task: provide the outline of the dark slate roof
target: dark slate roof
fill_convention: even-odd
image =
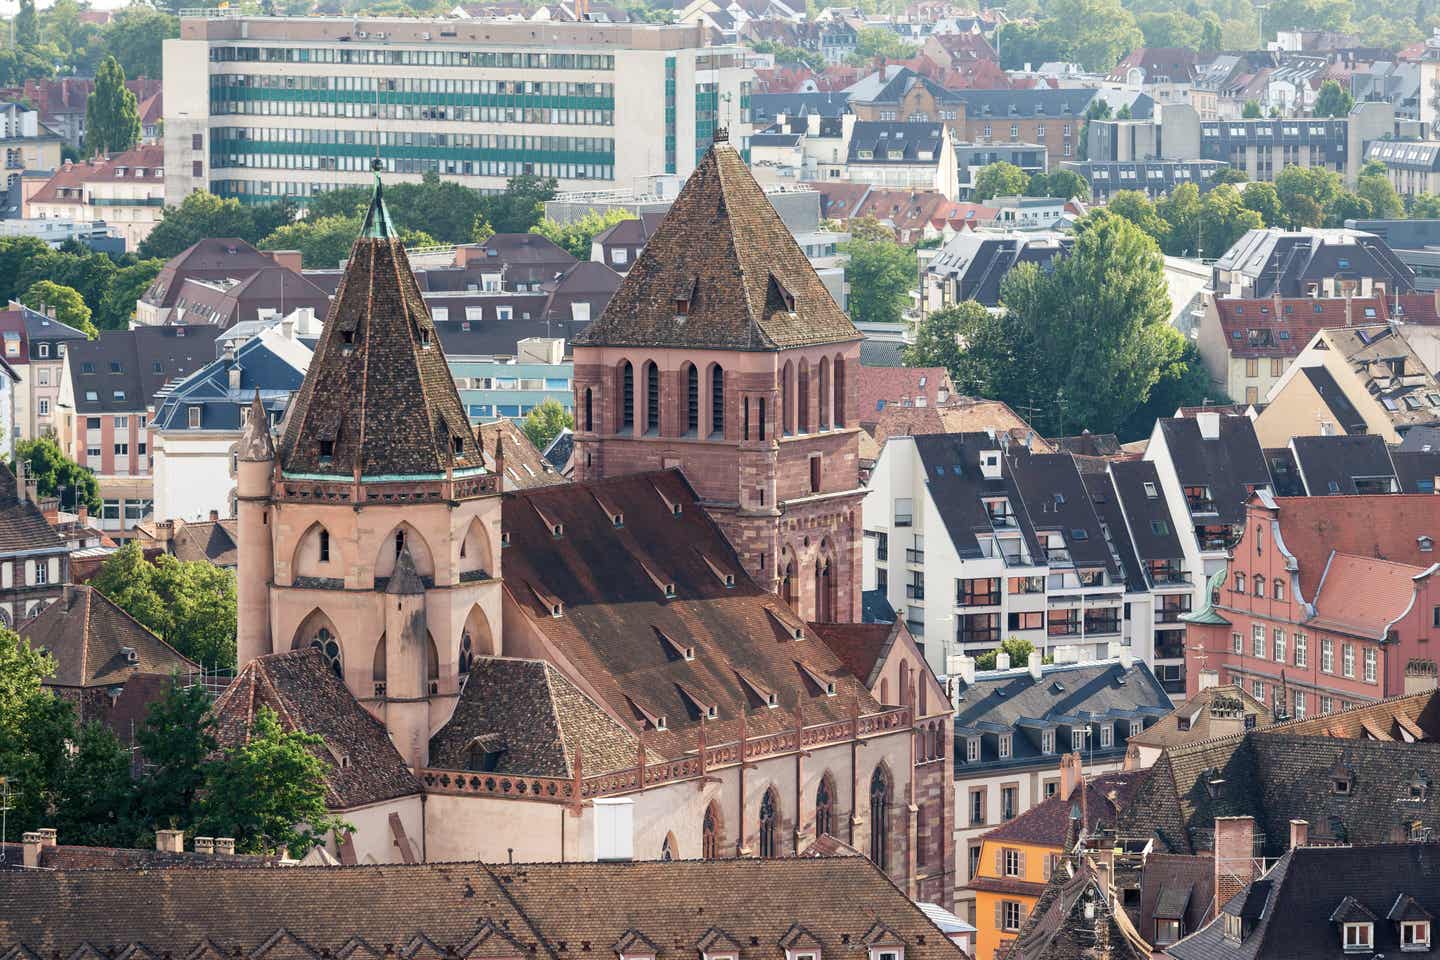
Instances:
[[[1277,497],[1297,497],[1307,495],[1294,453],[1288,446],[1283,448],[1266,448],[1263,452],[1272,480],[1272,488]]]
[[[735,941],[738,960],[771,958],[796,939],[832,960],[866,960],[874,932],[889,930],[910,960],[964,960],[964,953],[866,857],[843,857],[495,865],[473,862],[247,869],[61,870],[0,872],[0,950],[21,956],[153,954],[225,956],[379,956],[407,951],[439,956],[561,958],[581,953],[586,942],[601,956],[630,934],[661,946],[659,957],[696,955],[718,935]],[[756,891],[765,890],[766,909],[756,910]]]
[[[1041,549],[1028,516],[1008,457],[1001,456],[1001,477],[994,479],[985,478],[981,472],[980,457],[981,452],[1000,450],[1000,444],[986,433],[932,434],[913,437],[915,447],[922,464],[930,497],[935,504],[954,548],[961,558],[979,558],[982,554],[978,535],[990,536],[994,529],[982,497],[1007,497],[1017,528],[1031,556],[1038,556]]]
[[[867,623],[880,623],[887,624],[895,622],[897,618],[895,612],[883,590],[876,589],[863,591],[862,596],[862,620]]]
[[[286,730],[300,730],[321,736],[325,744],[314,751],[327,765],[327,805],[332,809],[344,809],[418,793],[422,788],[394,746],[383,724],[365,709],[330,668],[321,651],[308,648],[260,657],[248,663],[213,704],[216,738],[222,749],[232,749],[248,741],[253,721],[262,705],[273,710]]]
[[[575,340],[577,345],[769,350],[855,340],[861,337],[832,297],[733,146],[723,141],[711,146],[601,316]],[[677,322],[677,300],[688,303],[688,316]]]
[[[346,271],[306,377],[289,413],[278,457],[282,470],[291,474],[370,478],[391,476],[442,477],[453,470],[482,470],[482,456],[402,244],[390,226],[378,182],[362,235],[353,244]],[[330,456],[321,455],[322,442],[334,445]]]
[[[248,277],[259,270],[276,266],[275,260],[268,254],[259,251],[246,241],[236,238],[207,238],[196,243],[169,260],[143,295],[145,302],[171,308],[178,301],[185,280],[192,278],[211,281],[237,280]]]
[[[236,567],[238,563],[238,521],[231,519],[193,521],[173,520],[174,531],[170,540],[165,543],[165,550],[180,560],[189,562],[202,561],[223,567]],[[139,530],[145,525],[140,525],[135,529]]]
[[[1336,382],[1328,369],[1322,366],[1303,367],[1301,372],[1309,381],[1334,416],[1336,422],[1348,433],[1362,433],[1367,429],[1365,421]]]
[[[876,367],[898,367],[903,365],[902,354],[906,344],[899,342],[883,341],[866,338],[861,344],[860,360],[862,365]]]
[[[260,392],[262,404],[274,421],[279,420],[292,393],[301,386],[305,373],[301,358],[308,358],[309,350],[294,341],[288,345],[298,348],[286,355],[285,348],[272,343],[268,337],[256,336],[242,344],[232,357],[221,357],[196,370],[169,390],[151,419],[152,428],[163,431],[214,430],[238,430],[242,425],[241,409],[249,406],[256,391]],[[199,428],[190,427],[190,411],[193,407],[201,410]],[[231,388],[230,371],[239,367],[240,376],[238,388]]]
[[[1392,451],[1391,456],[1402,493],[1434,493],[1436,489],[1435,479],[1440,476],[1440,448],[1432,451],[1408,451],[1400,450]]]
[[[1184,552],[1177,533],[1173,526],[1172,513],[1158,475],[1158,470],[1151,461],[1115,461],[1109,466],[1138,557],[1140,561],[1181,559]]]
[[[895,122],[859,121],[854,124],[848,150],[848,162],[853,164],[878,165],[889,163],[900,165],[913,165],[923,163],[937,163],[947,135],[945,125],[939,122]]]
[[[1122,574],[1107,544],[1094,505],[1073,457],[1067,454],[1030,453],[1021,448],[1017,451],[1006,458],[1038,541],[1051,531],[1061,533],[1072,560],[1077,567],[1104,567],[1113,580],[1123,580]]]
[[[1205,920],[1214,897],[1214,878],[1215,858],[1209,854],[1198,856],[1152,853],[1147,856],[1139,878],[1140,892],[1137,926],[1142,936],[1154,942],[1156,919],[1184,919],[1184,931],[1194,932]]]
[[[1033,263],[1042,270],[1047,269],[1057,256],[1066,256],[1073,247],[1073,238],[1040,233],[1027,235],[994,235],[970,231],[960,231],[937,255],[926,271],[955,285],[954,296],[956,300],[973,299],[989,307],[999,306],[1001,283],[1011,269],[1021,263]]]
[[[1424,426],[1415,426],[1406,431],[1399,446],[1400,452],[1429,452],[1440,451],[1440,427]]]
[[[617,722],[546,661],[481,656],[468,675],[453,714],[430,741],[430,767],[465,770],[471,747],[499,754],[494,773],[569,778],[574,776],[577,750],[585,775],[617,771],[637,764],[639,741],[634,732]]]
[[[1399,924],[1391,911],[1410,909],[1417,920],[1440,917],[1440,843],[1404,843],[1362,847],[1299,847],[1287,853],[1270,873],[1226,904],[1223,913],[1237,915],[1253,900],[1263,900],[1254,929],[1242,944],[1225,939],[1223,919],[1218,919],[1169,950],[1177,960],[1216,960],[1234,958],[1261,960],[1285,958],[1342,956],[1341,926],[1331,919],[1343,904],[1362,917],[1367,914],[1374,918],[1374,944],[1364,955],[1404,956],[1399,941]]]
[[[32,341],[42,340],[47,341],[75,341],[88,339],[84,332],[69,326],[36,310],[22,306],[20,311],[27,338]]]
[[[1148,769],[1127,771],[1110,771],[1087,777],[1084,784],[1086,792],[1083,808],[1080,802],[1080,787],[1076,786],[1069,797],[1053,796],[1032,807],[1018,816],[983,834],[984,841],[1015,842],[1063,848],[1072,840],[1070,832],[1072,821],[1077,823],[1084,812],[1086,832],[1093,835],[1099,831],[1113,829],[1117,812],[1128,805],[1138,787],[1148,775]]]
[[[1218,280],[1222,272],[1236,271],[1247,279],[1252,297],[1269,297],[1278,292],[1282,297],[1307,297],[1306,283],[1332,278],[1359,279],[1370,278],[1385,281],[1387,292],[1413,293],[1415,277],[1413,269],[1401,261],[1381,238],[1366,234],[1342,234],[1335,231],[1287,231],[1276,228],[1249,230],[1213,265],[1218,288],[1224,285]]]
[[[793,115],[805,115],[817,113],[824,117],[839,117],[849,111],[849,95],[842,91],[811,93],[756,93],[751,96],[752,121],[757,126],[771,122],[778,114]]]
[[[622,277],[603,263],[587,260],[576,263],[554,281],[544,308],[544,316],[553,322],[558,320],[569,325],[574,314],[573,305],[582,302],[589,304],[589,317],[599,317],[622,283]],[[552,335],[570,337],[579,331],[566,329]]]
[[[1292,438],[1291,445],[1309,496],[1348,495],[1377,491],[1357,489],[1357,480],[1363,479],[1393,483],[1396,493],[1399,486],[1389,452],[1383,438],[1377,435],[1358,435],[1354,436],[1306,436]]]
[[[1267,485],[1270,479],[1264,456],[1251,420],[1247,417],[1221,415],[1218,419],[1218,435],[1212,438],[1203,436],[1197,419],[1188,417],[1160,419],[1160,425],[1181,486],[1200,485],[1209,486],[1215,507],[1217,524],[1243,523],[1246,503],[1254,488]]]
[[[77,414],[141,411],[150,406],[163,386],[186,376],[215,360],[214,341],[221,329],[213,326],[142,326],[130,330],[102,331],[96,340],[71,344],[67,352],[66,361],[73,386],[75,407]]]
[[[645,725],[649,718],[667,718],[667,731],[647,730],[647,747],[669,757],[694,746],[701,726],[696,700],[718,709],[716,718],[708,721],[709,737],[736,737],[742,713],[753,733],[793,726],[795,709],[803,709],[807,724],[846,716],[857,701],[863,713],[879,709],[865,687],[781,600],[749,578],[730,545],[680,473],[673,470],[505,493],[501,520],[510,544],[502,552],[504,586],[517,611],[555,650],[554,662],[570,676],[584,676],[587,688],[611,713]],[[755,688],[776,696],[779,709],[768,709]],[[811,677],[837,685],[830,696]]]
[[[563,473],[572,456],[574,447],[574,432],[569,428],[564,428],[551,442],[547,448],[541,453],[544,458],[557,473]]]
[[[1045,665],[1037,682],[1025,667],[977,673],[974,684],[952,676],[960,696],[955,718],[956,738],[981,735],[981,760],[977,763],[965,763],[963,746],[956,751],[956,773],[982,769],[1000,769],[1039,762],[1054,764],[1056,755],[1043,755],[1038,731],[1033,738],[1016,729],[1022,719],[1050,725],[1123,719],[1153,720],[1171,711],[1171,701],[1148,666],[1137,660],[1127,669],[1114,659],[1075,664]],[[992,737],[983,734],[1015,731],[1010,759],[1000,760]],[[1115,730],[1114,746],[1105,751],[1094,742],[1094,757],[1124,756],[1126,729]]]
[[[86,585],[66,585],[61,595],[21,628],[20,632],[34,648],[44,648],[56,661],[57,671],[46,683],[68,687],[106,686],[122,684],[135,674],[169,675],[199,671],[199,666],[181,654],[98,591]],[[134,653],[135,661],[127,659],[126,648]]]
[[[207,280],[190,277],[183,281],[174,305],[177,310],[183,311],[183,321],[192,325],[212,324],[226,329],[237,323],[257,321],[261,309],[289,312],[302,307],[309,307],[322,322],[326,317],[330,302],[328,293],[308,278],[287,268],[272,263],[258,268],[238,282]]]
[[[38,551],[65,552],[67,544],[49,523],[37,505],[18,495],[16,478],[9,465],[0,460],[0,555],[11,555],[22,552]]]

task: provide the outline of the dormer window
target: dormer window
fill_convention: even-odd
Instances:
[[[1430,948],[1431,942],[1430,920],[1407,920],[1400,923],[1400,939],[1402,951],[1425,951]]]
[[[1353,784],[1351,778],[1347,775],[1340,775],[1334,777],[1331,782],[1332,788],[1332,793],[1336,795],[1350,795]]]
[[[454,436],[452,439],[452,445],[453,453],[456,457],[463,455],[463,438],[459,436]]]
[[[1047,730],[1042,731],[1041,740],[1041,745],[1042,753],[1047,754],[1053,754],[1055,751],[1055,737],[1054,730]]]
[[[420,333],[420,341],[422,348],[429,348],[431,345],[431,334],[429,328],[421,328]]]
[[[334,440],[322,439],[318,441],[319,445],[319,455],[322,460],[327,460],[333,458],[334,448]]]
[[[1373,945],[1373,923],[1368,922],[1347,922],[1343,924],[1343,948],[1346,953],[1353,953],[1369,952]]]
[[[880,947],[872,948],[869,952],[869,960],[903,960],[904,956],[904,949],[901,947],[892,947],[889,946],[881,948]]]
[[[998,746],[997,751],[999,759],[1009,759],[1012,753],[1012,734],[1006,733],[998,736]]]

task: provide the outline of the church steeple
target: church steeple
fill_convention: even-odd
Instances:
[[[315,354],[288,421],[280,450],[281,476],[370,480],[435,479],[484,471],[482,454],[455,386],[432,321],[383,198],[383,187],[377,175],[375,188]]]

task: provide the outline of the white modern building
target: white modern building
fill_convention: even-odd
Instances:
[[[250,201],[288,196],[300,201],[326,189],[369,182],[372,159],[401,181],[431,171],[471,187],[501,191],[510,177],[526,174],[557,178],[561,190],[630,188],[636,181],[655,175],[687,176],[722,127],[740,144],[749,137],[749,94],[754,73],[740,47],[708,46],[698,25],[492,20],[243,17],[223,9],[182,18],[179,38],[164,41],[166,199],[172,205],[197,188]]]

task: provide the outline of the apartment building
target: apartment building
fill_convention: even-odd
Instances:
[[[159,144],[149,144],[109,157],[99,157],[78,163],[66,162],[47,180],[26,181],[22,215],[28,218],[86,221],[103,220],[126,241],[127,248],[133,250],[146,238],[160,220],[164,204],[164,150]]]
[[[1112,470],[1082,475],[1071,454],[1038,453],[989,432],[889,437],[869,478],[866,508],[865,584],[873,584],[923,645],[929,664],[944,673],[956,657],[981,655],[1011,636],[1025,639],[1051,656],[1084,659],[1108,656],[1113,647],[1150,664],[1162,653],[1169,685],[1181,691],[1183,655],[1180,615],[1190,610],[1193,590],[1181,545],[1166,521],[1155,525],[1149,516],[1168,517],[1151,464],[1110,464]]]
[[[215,359],[215,340],[220,331],[218,327],[178,325],[103,332],[96,340],[75,344],[67,351],[60,390],[58,438],[66,454],[97,475],[102,500],[101,529],[121,534],[153,513],[152,461],[154,429],[151,419],[170,387]]]
[[[61,137],[41,123],[37,111],[19,103],[11,102],[0,102],[0,149],[3,153],[4,165],[4,185],[7,190],[27,171],[42,171],[53,170],[60,165],[62,141]]]
[[[85,333],[13,301],[0,314],[0,351],[15,377],[12,388],[12,435],[9,440],[34,439],[56,428],[61,379],[67,347],[86,340]]]
[[[0,462],[0,627],[13,628],[36,614],[59,597],[69,579],[69,545],[50,523],[39,505],[36,481],[26,476],[24,462],[17,466],[18,474],[4,462]]]
[[[1249,230],[1214,263],[1212,287],[1218,296],[1237,298],[1298,297],[1362,297],[1414,293],[1415,274],[1380,237],[1352,229],[1308,229],[1289,231],[1277,227]]]
[[[658,174],[689,175],[720,128],[728,128],[733,142],[749,138],[749,95],[753,74],[740,47],[707,47],[702,26],[583,22],[245,17],[221,10],[182,19],[179,37],[164,45],[166,198],[172,205],[197,188],[254,202],[285,196],[300,201],[334,187],[368,183],[373,159],[403,181],[431,171],[471,187],[496,191],[520,173],[556,178],[562,190],[627,187],[640,178]]]

